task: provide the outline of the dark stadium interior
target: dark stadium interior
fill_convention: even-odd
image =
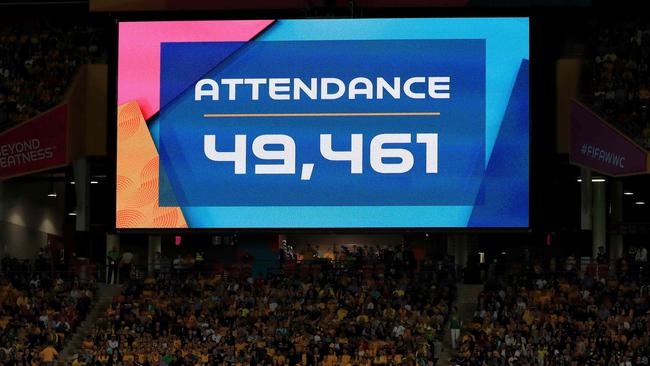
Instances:
[[[9,365],[326,365],[441,365],[445,366],[566,365],[650,365],[650,273],[647,261],[650,233],[650,24],[643,2],[594,0],[241,0],[237,2],[138,0],[0,1],[0,366]],[[141,99],[126,102],[118,97],[120,46],[120,26],[150,22],[245,20],[304,20],[308,26],[320,20],[428,20],[528,18],[528,141],[509,141],[529,148],[526,202],[514,193],[499,204],[505,207],[528,206],[527,225],[424,225],[416,213],[412,225],[344,225],[323,213],[321,226],[274,226],[275,218],[238,227],[219,223],[219,218],[277,206],[267,204],[233,204],[221,214],[208,204],[194,206],[184,197],[172,195],[175,205],[163,200],[177,181],[163,161],[162,131],[166,110]],[[430,205],[424,202],[413,205],[375,203],[395,212],[375,222],[396,222],[405,206],[416,211]],[[272,214],[305,215],[301,205],[287,204]],[[412,23],[402,23],[409,40],[426,39]],[[146,138],[126,154],[125,140],[144,131]],[[347,27],[317,36],[327,40],[345,39]],[[198,65],[199,55],[187,54],[177,65]],[[207,179],[201,189],[215,195],[222,194]],[[146,166],[130,171],[123,164],[143,160]],[[150,75],[149,63],[129,76]],[[136,56],[149,45],[128,44]],[[214,214],[213,225],[192,225]],[[260,65],[275,73],[273,62]],[[332,180],[344,190],[348,181]],[[362,60],[358,63],[380,64],[380,60]],[[453,212],[441,205],[440,216]],[[18,150],[38,149],[32,156]],[[242,110],[254,117],[260,110]],[[513,96],[518,73],[511,81]],[[202,35],[190,42],[207,42]],[[155,160],[147,162],[152,146]],[[483,191],[474,199],[482,205]],[[505,177],[499,185],[514,184]]]

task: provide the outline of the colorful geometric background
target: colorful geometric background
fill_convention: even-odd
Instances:
[[[118,87],[117,228],[161,228],[166,227],[225,228],[412,227],[528,227],[529,118],[528,91],[529,26],[527,18],[448,18],[442,19],[284,20],[161,22],[123,22],[119,24]],[[246,42],[318,40],[383,40],[388,39],[486,39],[486,139],[485,143],[486,173],[475,205],[457,206],[289,207],[270,206],[258,207],[179,207],[161,209],[158,205],[158,180],[166,178],[158,166],[156,143],[158,139],[157,113],[160,109],[160,45],[164,42]],[[202,68],[210,65],[196,65],[197,74],[187,77],[190,86],[203,73]],[[163,96],[166,101],[174,96]]]
[[[239,41],[248,41],[273,21],[197,21],[195,22],[167,22],[121,23],[119,31],[118,87],[117,142],[116,228],[188,228],[187,224],[180,208],[160,207],[158,203],[159,187],[159,156],[146,121],[160,110],[160,46],[161,42]]]

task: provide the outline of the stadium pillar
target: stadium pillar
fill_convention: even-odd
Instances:
[[[448,255],[454,256],[454,262],[457,273],[461,273],[462,269],[466,267],[467,265],[469,238],[467,234],[449,234],[447,237],[447,251]]]
[[[156,258],[156,253],[161,251],[161,236],[151,236],[151,234],[148,238],[148,257],[147,264],[148,274],[151,275],[154,273],[155,266],[155,262],[161,260]]]
[[[613,179],[609,185],[609,200],[611,207],[609,218],[611,223],[618,226],[623,220],[623,204],[622,200],[623,196],[623,184],[621,179]],[[615,268],[614,266],[617,260],[623,256],[623,237],[619,230],[613,230],[609,235],[609,251],[611,268]]]
[[[592,230],[592,183],[591,181],[592,177],[591,170],[584,168],[580,168],[581,174],[581,230]]]
[[[606,182],[593,182],[592,187],[593,192],[592,207],[592,257],[595,259],[598,253],[598,248],[602,247],[606,248],[606,204]]]
[[[75,184],[76,202],[77,202],[76,209],[76,231],[89,231],[90,227],[90,165],[88,159],[84,158],[80,158],[73,162],[73,171]]]

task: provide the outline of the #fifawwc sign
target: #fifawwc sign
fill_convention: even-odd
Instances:
[[[587,107],[573,100],[570,106],[570,119],[571,123],[570,136],[570,160],[574,163],[611,176],[621,176],[634,174],[645,173],[646,169],[647,152],[639,146],[603,120]]]

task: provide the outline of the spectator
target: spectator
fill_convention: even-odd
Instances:
[[[436,366],[441,357],[442,349],[443,345],[441,339],[438,337],[436,337],[433,343],[433,366]]]
[[[119,264],[121,270],[120,277],[120,281],[126,282],[130,279],[132,270],[133,259],[134,255],[130,250],[126,250],[122,255]]]
[[[646,247],[641,247],[637,249],[635,256],[635,260],[638,266],[644,266],[647,261],[647,251]]]
[[[41,363],[47,366],[52,366],[58,354],[57,350],[51,345],[47,345],[44,349],[39,352],[40,360],[41,358]]]
[[[458,342],[460,338],[460,332],[462,328],[462,319],[458,311],[457,307],[454,307],[450,319],[450,328],[452,345],[452,349],[456,350],[458,347]]]
[[[121,256],[116,246],[117,245],[113,245],[110,250],[107,254],[107,263],[108,269],[107,280],[107,284],[116,284],[117,280],[118,272],[117,273],[118,266]]]
[[[609,257],[606,251],[604,246],[599,246],[596,260],[597,264],[601,265],[605,265],[609,264]]]

